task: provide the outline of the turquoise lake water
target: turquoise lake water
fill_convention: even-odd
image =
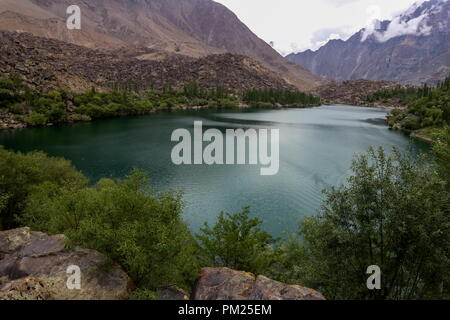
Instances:
[[[134,166],[148,170],[152,180],[152,184],[162,190],[183,189],[186,203],[184,217],[193,230],[197,231],[204,222],[214,223],[220,211],[235,212],[246,206],[251,206],[252,214],[264,220],[264,229],[278,237],[283,235],[285,231],[291,232],[296,231],[298,223],[306,215],[314,215],[320,207],[324,198],[321,190],[344,183],[350,172],[351,162],[355,154],[365,152],[369,146],[381,146],[390,149],[394,146],[415,153],[427,149],[425,145],[399,132],[389,130],[385,123],[386,111],[382,109],[334,105],[307,109],[247,110],[170,112],[138,117],[121,118],[54,127],[36,128],[0,132],[0,143],[9,149],[20,151],[42,150],[52,156],[60,156],[71,160],[75,166],[95,182],[102,177],[124,177]],[[260,176],[260,166],[240,165],[173,165],[171,159],[171,150],[176,143],[171,142],[171,134],[177,127],[192,130],[194,121],[203,121],[204,129],[268,128],[280,130],[280,172],[274,176]]]

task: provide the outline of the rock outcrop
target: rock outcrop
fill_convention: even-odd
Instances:
[[[369,106],[382,105],[388,107],[397,107],[397,105],[389,105],[385,103],[377,102],[376,104],[372,104],[367,101],[368,97],[378,91],[387,89],[391,89],[399,86],[398,83],[387,81],[379,81],[359,79],[360,80],[351,80],[339,82],[332,82],[326,85],[321,86],[315,89],[314,93],[329,103],[346,104],[364,106]]]
[[[65,248],[66,238],[62,235],[49,236],[43,233],[31,231],[28,227],[0,232],[0,300],[119,300],[128,299],[132,288],[132,283],[127,274],[116,265],[106,264],[106,257],[96,251],[77,247],[71,249]],[[191,295],[174,285],[158,288],[156,293],[159,300],[289,300],[325,300],[322,294],[314,290],[296,285],[290,285],[275,281],[264,276],[256,276],[250,273],[224,268],[203,268]],[[81,277],[80,288],[69,289],[73,274],[70,270],[71,265],[79,268]]]
[[[256,276],[250,273],[232,270],[227,268],[204,268],[190,298],[196,300],[326,300],[321,294],[315,290],[295,285],[289,285],[272,280],[264,276]]]
[[[131,288],[131,279],[117,265],[107,266],[105,256],[93,250],[79,248],[67,249],[65,245],[65,237],[61,235],[49,236],[43,233],[31,231],[28,227],[0,232],[0,299],[29,300],[116,300],[128,298]],[[81,274],[81,289],[69,289],[67,283],[72,273],[68,272],[68,266],[76,266],[80,268]]]
[[[9,128],[14,129],[18,129],[26,127],[24,123],[19,121],[15,119],[15,115],[10,112],[7,111],[9,110],[1,109],[0,110],[0,129],[4,129]]]

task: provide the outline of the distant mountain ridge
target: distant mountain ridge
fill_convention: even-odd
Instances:
[[[37,36],[52,38],[96,49],[112,49],[133,46],[155,50],[161,53],[158,58],[175,54],[193,57],[202,57],[213,54],[231,53],[244,55],[259,61],[267,68],[282,75],[285,80],[303,90],[309,90],[324,82],[322,78],[313,75],[296,64],[287,61],[265,42],[259,38],[229,10],[224,6],[211,0],[0,0],[0,30],[29,32]],[[74,4],[80,6],[82,13],[82,30],[70,31],[65,27],[66,11],[67,7]],[[153,55],[147,56],[142,59],[154,59]]]
[[[361,79],[393,81],[408,84],[419,85],[425,83],[433,84],[450,74],[450,0],[430,0],[419,5],[415,4],[408,10],[391,21],[381,21],[375,30],[368,30],[364,29],[355,34],[346,41],[338,40],[332,40],[315,52],[310,50],[296,54],[291,54],[286,57],[288,60],[298,64],[316,75],[333,79],[339,81]]]

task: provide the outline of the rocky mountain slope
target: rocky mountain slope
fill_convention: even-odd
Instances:
[[[344,104],[366,106],[373,106],[376,104],[370,104],[367,100],[368,97],[378,91],[395,88],[399,86],[397,83],[388,81],[377,81],[360,79],[358,80],[350,80],[339,82],[331,82],[325,85],[320,86],[314,89],[314,93],[326,101],[330,103]],[[398,107],[398,105],[385,103],[376,103],[377,107],[381,105],[388,107]]]
[[[260,62],[272,71],[282,74],[286,80],[300,89],[308,90],[320,84],[323,80],[293,63],[287,61],[266,43],[255,35],[226,7],[211,0],[40,0],[0,0],[0,29],[12,31],[25,31],[36,35],[60,40],[93,48],[117,48],[131,45],[153,50],[170,55],[174,54],[195,57],[203,57],[211,54],[232,53],[248,56]],[[82,15],[82,30],[69,31],[65,25],[67,6],[76,4],[80,6]],[[153,59],[156,55],[141,56],[146,59]]]
[[[444,78],[450,73],[450,0],[429,0],[420,5],[414,5],[408,10],[391,21],[380,22],[374,30],[361,30],[346,41],[338,40],[332,40],[315,52],[309,50],[301,53],[288,55],[287,59],[300,65],[317,75],[334,79],[338,81],[359,79],[386,80],[416,85],[424,83],[434,83]]]
[[[276,73],[272,72],[256,61],[243,55],[229,54],[220,54],[197,58],[175,55],[162,60],[153,60],[139,59],[123,50],[104,51],[91,49],[57,40],[33,36],[32,34],[0,31],[0,74],[6,76],[17,73],[32,87],[40,89],[48,89],[62,87],[78,91],[89,89],[93,86],[100,88],[107,89],[114,85],[127,84],[136,86],[140,89],[162,89],[166,84],[176,88],[194,80],[206,88],[224,87],[233,91],[239,91],[256,87],[263,88],[294,89]],[[141,49],[138,54],[152,54],[152,50]]]

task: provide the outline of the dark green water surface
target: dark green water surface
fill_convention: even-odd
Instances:
[[[385,123],[386,110],[337,105],[306,109],[259,110],[239,111],[197,111],[152,114],[148,116],[122,118],[55,127],[39,128],[0,132],[0,144],[11,150],[21,151],[42,150],[52,156],[60,156],[68,159],[94,182],[103,177],[123,177],[134,167],[143,168],[150,173],[152,184],[162,190],[173,189],[183,189],[187,206],[184,212],[184,218],[195,232],[206,221],[213,223],[221,210],[236,212],[243,206],[251,206],[253,215],[264,220],[264,228],[275,236],[282,236],[284,231],[295,231],[300,220],[306,215],[316,214],[323,200],[322,190],[331,186],[344,183],[350,172],[351,161],[356,153],[365,152],[369,146],[398,147],[415,153],[426,148],[423,144],[412,140],[404,134],[389,130]],[[203,121],[205,129],[212,127],[222,130],[229,128],[280,128],[280,170],[276,176],[260,176],[260,166],[236,165],[209,166],[205,165],[177,166],[171,163],[171,149],[176,144],[170,141],[172,131],[178,128],[192,129],[195,120]]]

